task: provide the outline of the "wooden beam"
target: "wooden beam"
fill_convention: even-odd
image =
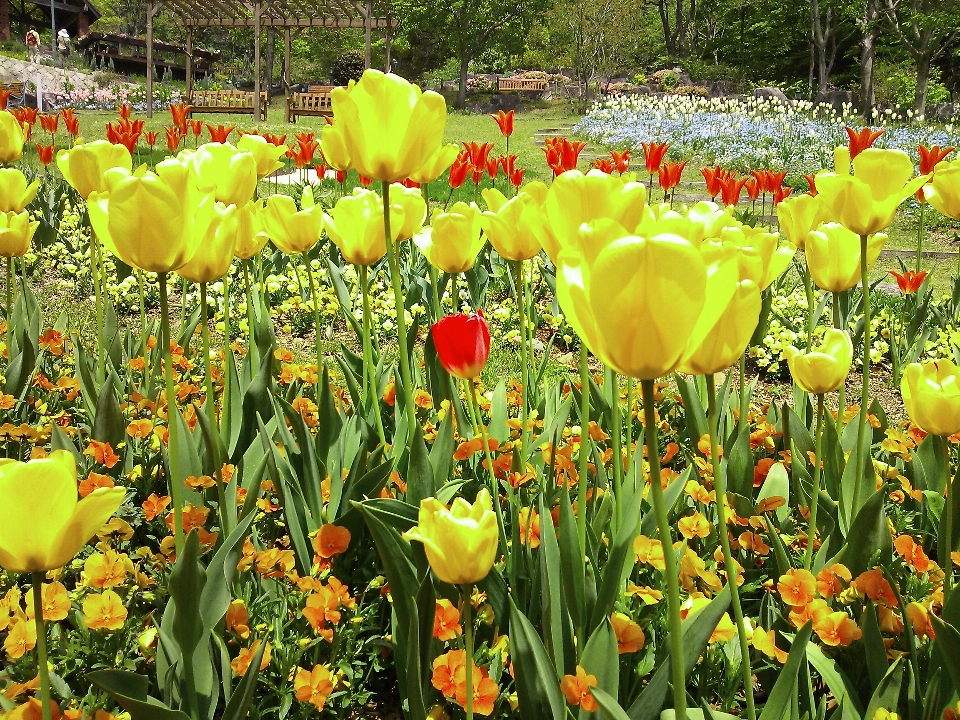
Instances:
[[[186,55],[185,72],[186,93],[188,100],[192,93],[193,85],[193,29],[188,27],[186,30],[185,55]]]
[[[289,99],[290,95],[291,80],[290,75],[291,36],[291,31],[289,27],[284,27],[284,47],[283,70],[283,82],[285,99]]]
[[[260,23],[261,27],[271,26],[276,27],[305,28],[314,27],[345,28],[366,29],[366,23],[362,18],[296,17],[283,19],[277,18],[262,18]],[[184,26],[201,27],[255,27],[254,18],[240,17],[204,17],[202,18],[183,18]],[[399,22],[392,18],[376,18],[371,21],[371,28],[384,29],[388,24],[392,27],[398,27]]]

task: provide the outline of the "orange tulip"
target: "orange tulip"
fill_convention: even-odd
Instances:
[[[56,147],[54,144],[46,145],[40,145],[39,143],[35,143],[37,150],[39,161],[44,167],[48,167],[52,163]]]
[[[849,155],[851,161],[864,150],[870,148],[873,144],[886,130],[873,131],[868,125],[858,132],[849,127],[844,127],[849,137]]]
[[[501,109],[497,115],[490,115],[497,123],[503,136],[505,137],[509,137],[513,134],[514,128],[514,117],[515,111],[511,110],[505,114]]]
[[[657,173],[670,146],[668,143],[656,143],[652,142],[641,142],[645,158],[645,166],[648,174],[652,175]]]

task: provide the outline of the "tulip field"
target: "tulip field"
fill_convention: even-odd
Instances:
[[[960,479],[960,263],[931,256],[960,225],[960,165],[955,128],[825,111],[678,100],[615,100],[597,104],[568,136],[546,137],[536,168],[519,159],[513,112],[486,119],[498,142],[446,141],[447,104],[400,77],[367,70],[360,81],[333,91],[333,117],[320,131],[283,134],[200,121],[175,103],[162,136],[123,104],[101,139],[79,139],[79,111],[0,110],[0,253],[4,262],[0,488],[0,707],[13,720],[219,720],[307,718],[706,720],[955,720],[960,712]],[[877,269],[893,233],[904,251],[883,288]],[[758,141],[772,126],[792,138],[790,147]],[[758,393],[759,383],[780,385],[773,402]]]

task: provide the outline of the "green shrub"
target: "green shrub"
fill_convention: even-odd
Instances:
[[[875,98],[878,104],[893,105],[904,107],[913,107],[917,82],[915,67],[912,63],[895,64],[878,60],[875,66],[874,79]],[[930,71],[927,96],[927,105],[933,105],[950,101],[950,90],[943,84],[940,69],[933,66]]]
[[[650,79],[659,85],[662,90],[668,92],[672,90],[678,85],[679,79],[678,74],[672,70],[663,69],[651,74]]]
[[[335,59],[331,68],[331,83],[334,85],[347,85],[351,79],[358,82],[365,68],[365,58],[363,53],[357,50],[352,50],[345,52]]]

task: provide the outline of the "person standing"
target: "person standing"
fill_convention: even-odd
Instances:
[[[34,26],[31,26],[29,30],[26,34],[26,43],[28,50],[30,62],[37,63],[39,59],[40,45],[40,38],[39,34]]]
[[[70,37],[66,30],[61,28],[57,34],[57,49],[62,61],[65,65],[70,53]]]

